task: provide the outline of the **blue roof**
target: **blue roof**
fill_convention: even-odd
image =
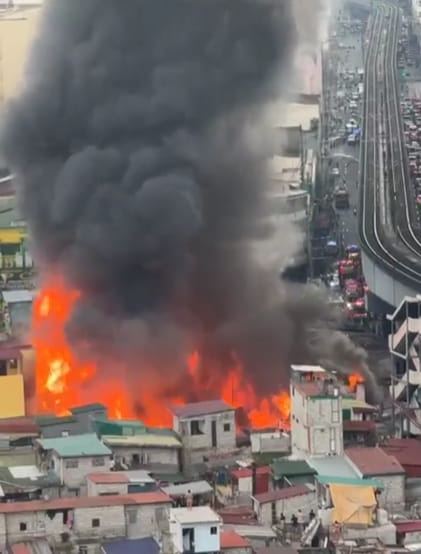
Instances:
[[[156,541],[151,536],[146,538],[127,540],[121,540],[105,543],[102,548],[104,554],[159,554],[160,548]]]

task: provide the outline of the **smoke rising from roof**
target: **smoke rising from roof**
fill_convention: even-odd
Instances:
[[[143,382],[165,376],[169,386],[184,375],[186,354],[198,346],[214,369],[234,350],[260,390],[280,381],[279,370],[300,356],[315,355],[304,330],[319,319],[323,303],[312,294],[281,295],[276,271],[257,262],[252,248],[276,236],[272,220],[268,217],[265,194],[267,138],[259,116],[259,106],[279,95],[279,76],[287,73],[297,37],[291,1],[271,0],[141,0],[74,0],[65,3],[52,0],[46,5],[40,35],[30,57],[25,91],[9,107],[5,136],[7,156],[17,177],[23,211],[31,230],[35,258],[45,275],[60,273],[81,294],[67,329],[70,342],[82,357],[98,360],[103,368],[117,361],[132,380],[140,374]],[[284,223],[281,251],[296,243],[294,228]],[[322,356],[330,360],[332,349],[327,344]]]

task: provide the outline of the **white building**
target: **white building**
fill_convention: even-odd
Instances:
[[[85,480],[87,475],[95,471],[109,471],[111,467],[111,458],[112,452],[102,441],[98,439],[97,434],[88,434],[69,436],[47,439],[37,439],[36,444],[38,448],[41,468],[55,471],[59,477],[62,486],[66,487],[68,494],[79,494],[80,488],[85,486]]]
[[[222,521],[221,517],[217,514],[208,506],[199,506],[201,507],[181,508],[174,508],[170,510],[170,516],[169,529],[175,551],[175,554],[186,552],[193,554],[202,554],[216,552],[220,552],[220,534]]]
[[[342,404],[341,388],[321,366],[292,365],[292,377],[290,386],[291,406],[291,449],[294,456],[304,458],[308,456],[343,455]]]
[[[8,503],[0,503],[0,548],[3,552],[6,545],[38,539],[46,539],[54,551],[67,546],[71,550],[93,554],[97,552],[98,544],[108,539],[121,538],[136,538],[144,536],[155,536],[159,539],[161,518],[170,511],[171,499],[161,491],[124,495],[111,495],[91,497],[68,497],[55,499]]]
[[[221,454],[233,451],[236,446],[235,417],[235,409],[221,400],[215,400],[188,404],[173,408],[173,429],[181,436],[184,449],[185,464],[202,462],[204,456],[215,453]]]

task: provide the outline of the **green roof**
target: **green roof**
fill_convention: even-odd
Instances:
[[[111,436],[129,436],[142,435],[146,433],[146,427],[141,421],[125,420],[109,420],[95,419],[94,422],[95,429],[100,436],[110,435]]]
[[[284,477],[310,476],[317,474],[316,470],[309,465],[306,461],[300,460],[286,460],[281,458],[273,461],[271,465],[273,475],[276,480],[281,479]]]
[[[83,405],[81,406],[77,406],[70,409],[71,413],[80,413],[98,411],[103,411],[107,412],[107,407],[100,403],[92,403],[90,404]]]
[[[38,444],[45,450],[54,450],[62,458],[84,457],[97,456],[108,456],[112,454],[111,450],[93,433],[77,435],[56,438],[42,439],[37,440]]]
[[[318,475],[316,478],[319,482],[326,485],[335,484],[345,485],[362,486],[370,486],[379,489],[384,489],[384,485],[381,480],[375,479],[369,479],[351,478],[331,476]]]
[[[45,415],[35,416],[34,421],[35,419],[36,424],[40,426],[40,427],[54,425],[64,424],[76,422],[78,420],[73,416],[56,416],[52,414]]]

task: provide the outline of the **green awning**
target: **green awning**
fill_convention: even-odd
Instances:
[[[377,479],[370,479],[350,478],[331,476],[326,476],[318,475],[316,478],[319,482],[325,485],[336,484],[344,485],[361,486],[370,486],[377,489],[385,489],[384,485],[382,481]]]

